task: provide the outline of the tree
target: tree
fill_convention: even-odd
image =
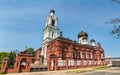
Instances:
[[[0,52],[0,68],[2,64],[2,60],[5,58],[3,57],[7,57],[9,53],[5,52]]]
[[[111,30],[111,34],[115,36],[117,39],[120,38],[120,17],[116,17],[116,18],[109,20],[111,21],[107,23],[114,25],[113,26],[113,29]],[[120,4],[120,0],[112,0],[112,1],[117,3]]]
[[[32,56],[35,56],[35,53],[34,48],[26,48],[25,52],[26,51],[29,51],[27,52],[31,53]]]
[[[11,51],[8,56],[9,60],[9,64],[8,65],[9,67],[13,67],[16,56],[16,52],[14,50],[13,52]]]
[[[113,25],[113,29],[111,30],[111,34],[115,36],[116,38],[120,38],[120,18],[118,17],[116,18],[115,18],[111,20],[110,19],[110,23],[109,21],[108,23]]]
[[[120,0],[113,0],[111,1],[116,2],[120,4]]]

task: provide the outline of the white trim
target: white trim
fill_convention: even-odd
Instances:
[[[92,61],[89,61],[89,65],[92,65]]]
[[[86,66],[88,61],[84,61],[84,66]]]
[[[58,66],[66,66],[66,61],[64,60],[58,60]]]
[[[90,56],[92,60],[93,58],[92,53],[90,53]]]
[[[81,65],[81,61],[79,60],[77,60],[77,66],[80,66]]]
[[[68,66],[74,66],[74,60],[68,60]]]

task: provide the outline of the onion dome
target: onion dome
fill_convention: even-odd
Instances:
[[[89,42],[95,42],[95,40],[93,39]]]
[[[78,34],[78,38],[80,37],[84,37],[82,36],[87,37],[88,37],[88,34],[86,32],[82,31]]]
[[[52,12],[55,13],[54,9],[51,9],[50,12],[51,14]]]

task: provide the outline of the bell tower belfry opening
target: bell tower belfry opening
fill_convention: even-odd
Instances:
[[[43,65],[47,65],[46,57],[46,53],[47,47],[49,43],[50,42],[54,39],[58,37],[58,32],[59,30],[57,24],[58,20],[56,16],[55,17],[55,12],[52,8],[50,11],[50,13],[46,20],[46,25],[44,31],[44,36],[42,44],[42,48],[41,57],[42,55],[41,60],[44,62],[41,62],[45,64]]]

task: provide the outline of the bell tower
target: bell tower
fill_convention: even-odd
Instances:
[[[55,12],[52,8],[52,10],[50,10],[50,13],[46,20],[46,25],[44,31],[44,36],[42,46],[42,50],[41,54],[42,58],[42,62],[45,64],[47,64],[46,59],[46,55],[47,47],[49,43],[50,42],[54,39],[58,37],[58,32],[59,30],[57,26],[57,22],[58,20],[56,16],[55,17]]]

